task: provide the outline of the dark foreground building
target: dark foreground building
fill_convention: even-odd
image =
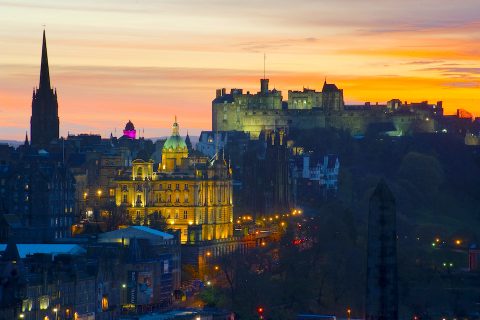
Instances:
[[[366,298],[365,319],[370,320],[394,320],[398,319],[398,303],[397,270],[396,233],[396,212],[394,196],[384,181],[381,180],[370,199],[369,209],[368,226],[367,287]]]

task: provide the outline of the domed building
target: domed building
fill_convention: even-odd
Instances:
[[[159,171],[169,172],[174,171],[179,168],[182,164],[188,157],[188,148],[186,143],[184,139],[180,136],[179,131],[179,125],[175,116],[175,121],[172,127],[172,133],[170,137],[166,140],[162,149],[162,161],[159,167]]]
[[[233,235],[233,216],[232,181],[231,170],[223,159],[210,159],[206,157],[189,156],[187,145],[179,132],[179,126],[175,118],[172,130],[172,134],[165,142],[162,151],[162,161],[158,166],[158,170],[154,171],[154,160],[136,159],[132,162],[132,167],[117,176],[116,181],[115,197],[117,206],[125,209],[132,224],[151,225],[162,215],[169,228],[180,231],[181,242],[185,244],[191,244],[230,239]]]
[[[123,131],[123,137],[134,140],[136,137],[136,131],[134,126],[132,122],[129,120],[126,125],[124,130]]]

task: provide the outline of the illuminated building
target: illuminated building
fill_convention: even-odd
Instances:
[[[43,33],[43,39],[41,65],[39,87],[33,92],[32,103],[31,128],[31,145],[37,147],[44,147],[54,140],[59,139],[59,128],[58,105],[56,89],[52,89],[50,85],[50,80],[46,42],[45,31]]]
[[[125,138],[132,139],[132,140],[136,138],[136,131],[134,126],[132,122],[129,120],[125,127],[125,128],[123,131],[123,135]]]
[[[364,135],[372,124],[389,124],[393,129],[391,134],[402,135],[417,132],[434,132],[440,130],[439,120],[443,115],[443,109],[441,101],[431,106],[428,102],[403,104],[397,99],[391,100],[385,105],[371,104],[367,102],[362,105],[345,105],[343,91],[334,84],[325,82],[321,92],[305,88],[301,91],[288,91],[288,101],[284,101],[281,92],[275,89],[269,91],[268,84],[268,79],[261,79],[261,87],[259,92],[252,94],[248,91],[245,95],[242,89],[231,89],[230,94],[224,89],[217,90],[215,98],[212,102],[212,131],[242,131],[250,134],[251,139],[258,139],[262,130],[273,131],[279,128],[296,129],[334,128],[348,130],[354,136]]]
[[[116,205],[125,209],[131,221],[136,224],[149,225],[163,217],[171,229],[180,230],[182,243],[221,239],[227,239],[233,235],[233,213],[231,172],[225,161],[217,156],[211,159],[204,157],[190,157],[184,139],[180,136],[178,123],[175,121],[171,135],[164,144],[162,151],[162,161],[155,171],[154,160],[137,159],[133,161],[132,166],[116,179],[116,188],[115,193]]]

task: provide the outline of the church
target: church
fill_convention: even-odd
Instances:
[[[197,157],[190,155],[184,138],[180,136],[178,124],[176,120],[173,124],[171,136],[166,140],[162,149],[162,160],[158,165],[149,159],[137,159],[132,162],[132,166],[125,170],[116,178],[115,200],[117,206],[125,209],[131,222],[135,224],[146,225],[152,225],[162,217],[170,229],[179,230],[182,243],[195,243],[202,241],[225,239],[233,237],[233,207],[231,170],[223,158],[216,154],[213,158],[203,157]]]

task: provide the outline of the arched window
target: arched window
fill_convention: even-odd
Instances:
[[[137,170],[137,178],[142,178],[143,172],[143,168],[141,167],[140,166]]]

